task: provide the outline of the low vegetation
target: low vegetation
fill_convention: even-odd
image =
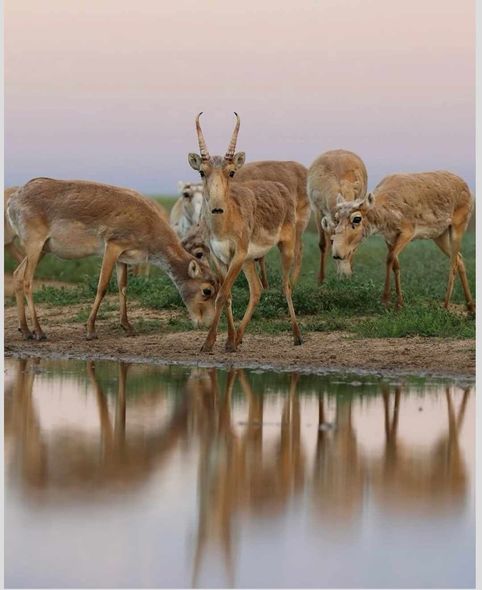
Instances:
[[[308,230],[304,237],[305,248],[301,276],[293,294],[293,300],[303,331],[329,331],[342,330],[352,333],[354,337],[392,337],[419,336],[470,338],[475,337],[475,320],[465,312],[463,294],[457,279],[451,308],[449,312],[442,308],[448,270],[448,260],[430,241],[418,241],[410,244],[400,257],[403,287],[406,305],[403,310],[385,309],[381,303],[385,265],[386,248],[383,240],[375,236],[365,242],[356,253],[353,276],[349,279],[338,278],[331,260],[328,265],[328,277],[321,288],[317,285],[316,278],[319,261],[319,253],[316,234]],[[66,262],[47,255],[40,263],[36,277],[40,279],[53,279],[73,284],[62,288],[46,286],[36,292],[36,301],[43,304],[62,306],[82,303],[83,307],[76,317],[78,322],[85,321],[95,293],[101,260],[93,258]],[[281,276],[278,251],[272,250],[267,258],[270,289],[263,294],[248,331],[276,333],[291,331],[286,304],[281,288]],[[151,267],[150,277],[129,277],[128,297],[146,309],[183,311],[184,306],[173,284],[160,270]],[[186,313],[178,313],[165,323],[151,319],[137,322],[136,329],[142,332],[160,329],[179,330],[190,329],[190,323]],[[464,238],[462,250],[466,264],[471,289],[475,294],[475,231],[468,231]],[[240,320],[247,304],[249,293],[245,278],[241,275],[233,290],[233,306],[235,317]],[[14,261],[5,256],[5,272],[12,272],[15,267]],[[117,292],[116,282],[112,279],[110,287],[112,294]],[[171,198],[167,203],[167,209],[173,203]],[[11,298],[6,304],[14,304]]]

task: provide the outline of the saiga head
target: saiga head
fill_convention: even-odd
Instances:
[[[209,266],[191,256],[187,268],[187,276],[180,288],[180,294],[187,308],[193,323],[196,327],[209,327],[213,321],[215,308],[215,301],[219,285]]]
[[[229,185],[237,170],[242,167],[245,161],[245,153],[241,152],[235,153],[236,143],[240,125],[240,119],[236,112],[235,114],[237,121],[231,140],[226,153],[224,157],[218,156],[211,157],[208,151],[200,125],[199,119],[202,112],[196,118],[196,127],[200,151],[200,155],[195,153],[188,154],[188,160],[191,167],[199,172],[204,184],[204,197],[207,203],[209,212],[213,215],[223,215],[225,211],[228,197],[229,197]]]
[[[366,214],[369,209],[373,206],[374,200],[373,194],[369,193],[366,197],[353,201],[345,201],[341,195],[338,196],[336,209],[334,217],[334,222],[325,216],[322,220],[322,225],[325,232],[329,233],[331,237],[332,249],[332,255],[335,261],[339,273],[346,275],[351,275],[352,271],[352,261],[354,253],[363,239],[368,233]]]

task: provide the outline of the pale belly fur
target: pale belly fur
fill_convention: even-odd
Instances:
[[[211,239],[210,244],[211,250],[218,259],[226,265],[228,266],[234,254],[234,249],[231,248],[231,244],[229,240],[221,240]],[[268,246],[251,242],[249,245],[246,257],[247,261],[264,257],[272,247],[271,245]]]

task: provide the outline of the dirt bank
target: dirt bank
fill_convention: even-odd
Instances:
[[[115,326],[113,317],[97,321],[98,340],[86,342],[84,327],[81,323],[69,323],[69,319],[79,311],[79,306],[52,307],[38,306],[41,320],[48,335],[48,340],[41,342],[23,340],[17,329],[16,308],[10,307],[5,309],[5,349],[7,355],[29,355],[126,360],[138,362],[162,362],[188,364],[215,365],[223,364],[246,367],[269,367],[281,370],[297,369],[303,371],[347,370],[352,369],[364,371],[406,373],[423,373],[470,377],[475,376],[475,342],[471,340],[428,338],[376,339],[355,339],[352,335],[341,332],[329,333],[304,333],[304,345],[295,348],[289,335],[246,335],[237,353],[224,353],[225,334],[220,334],[213,354],[199,353],[206,332],[197,331],[168,333],[168,331],[144,333],[131,338],[124,336],[120,328]],[[131,316],[134,321],[141,311],[131,308]],[[161,317],[166,315],[152,311],[152,316]]]

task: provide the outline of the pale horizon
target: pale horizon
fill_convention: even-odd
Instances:
[[[447,169],[461,175],[471,187],[475,187],[475,2],[411,0],[398,4],[374,0],[335,0],[295,2],[251,1],[230,4],[217,0],[201,3],[190,0],[173,2],[109,0],[85,0],[81,3],[52,0],[6,0],[5,9],[5,186],[21,184],[36,176],[89,179],[130,187],[146,193],[176,194],[178,180],[197,180],[187,161],[187,153],[198,150],[194,125],[195,114],[203,110],[202,125],[211,154],[225,152],[234,124],[233,110],[242,118],[237,150],[246,152],[247,161],[266,159],[294,159],[308,166],[321,152],[336,148],[350,149],[362,157],[368,168],[370,189],[389,173]]]

